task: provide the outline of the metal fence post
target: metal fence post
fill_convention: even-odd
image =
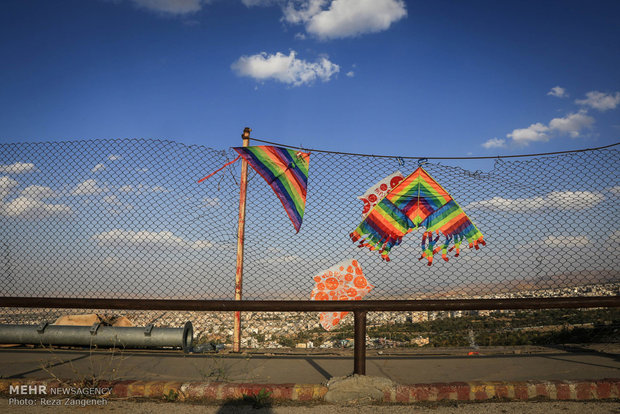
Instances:
[[[365,343],[366,335],[366,311],[354,311],[354,374],[362,375],[366,375],[366,341]]]
[[[246,205],[247,183],[247,176],[248,166],[247,162],[243,158],[241,169],[240,189],[237,243],[236,273],[235,282],[235,300],[242,300],[242,295],[243,264],[244,244],[245,222]],[[239,352],[241,339],[241,312],[236,310],[234,320],[233,345],[233,352]],[[243,147],[249,146],[251,128],[245,127],[242,135],[243,143]]]

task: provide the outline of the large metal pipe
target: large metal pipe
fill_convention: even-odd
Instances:
[[[38,325],[12,325],[0,324],[0,343],[75,346],[87,346],[129,348],[152,348],[171,347],[182,348],[186,353],[191,349],[193,338],[193,325],[188,320],[182,328],[172,328],[154,327],[151,323],[145,327],[120,327],[106,326],[96,323],[91,326],[52,325],[45,323]]]

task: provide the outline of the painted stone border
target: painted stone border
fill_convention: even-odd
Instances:
[[[506,400],[523,401],[535,399],[552,400],[597,400],[620,399],[620,378],[596,380],[502,382],[498,381],[437,383],[398,385],[384,391],[383,402],[394,403],[408,403],[442,401],[473,401]],[[277,401],[321,402],[329,389],[323,384],[264,384],[242,383],[157,381],[132,381],[100,381],[95,387],[102,389],[109,389],[109,393],[99,396],[106,398],[135,398],[164,399],[171,393],[180,401],[226,401],[255,396],[261,392],[270,392],[270,399]],[[0,395],[10,396],[10,387],[26,385],[38,390],[41,385],[46,389],[67,386],[86,387],[71,380],[63,383],[57,380],[0,379]]]

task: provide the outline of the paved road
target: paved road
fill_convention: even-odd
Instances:
[[[258,352],[239,354],[224,353],[210,354],[184,354],[179,351],[118,351],[113,354],[109,351],[9,348],[0,350],[0,377],[5,378],[57,378],[82,380],[89,378],[112,380],[214,381],[268,383],[322,383],[330,378],[351,374],[353,368],[352,351],[348,350],[338,354],[325,355],[317,352],[291,353]],[[599,379],[620,377],[620,346],[609,346],[586,349],[521,348],[479,349],[480,355],[468,356],[468,348],[439,351],[427,350],[420,351],[404,350],[385,351],[381,354],[369,350],[367,361],[367,375],[386,377],[402,384],[466,381],[503,381]]]

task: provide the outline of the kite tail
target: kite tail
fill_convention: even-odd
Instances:
[[[233,160],[225,164],[220,168],[203,178],[197,181],[197,183],[200,183],[216,174],[218,172],[225,168],[225,167],[234,163],[242,156],[240,155]]]

